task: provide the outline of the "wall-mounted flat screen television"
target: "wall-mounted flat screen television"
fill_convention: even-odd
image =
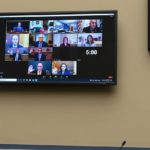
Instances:
[[[0,16],[0,83],[35,84],[83,84],[116,85],[117,81],[117,11],[83,11],[81,12],[42,12],[28,13],[1,13]]]

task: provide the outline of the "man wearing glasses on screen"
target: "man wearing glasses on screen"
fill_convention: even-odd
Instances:
[[[43,34],[39,35],[38,40],[38,41],[35,42],[34,46],[37,47],[42,48],[43,47],[47,47],[48,45],[44,40],[44,35]]]
[[[35,68],[34,70],[33,65],[30,65],[28,68],[28,74],[31,75],[45,76],[46,74],[46,73],[43,69],[43,64],[42,63],[38,63],[37,66],[36,70]]]

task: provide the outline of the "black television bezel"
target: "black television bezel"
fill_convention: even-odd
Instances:
[[[0,17],[3,16],[13,16],[18,15],[16,16],[27,15],[60,15],[78,14],[93,14],[98,13],[102,14],[109,13],[113,13],[115,14],[114,23],[115,24],[114,29],[115,34],[114,39],[114,49],[115,55],[114,59],[115,69],[114,71],[115,75],[115,82],[113,83],[98,83],[82,82],[64,82],[54,82],[48,83],[50,82],[42,83],[38,83],[40,82],[35,83],[31,82],[22,82],[24,83],[16,82],[0,82],[0,85],[28,85],[26,84],[33,85],[52,85],[56,84],[65,85],[96,85],[101,86],[105,85],[109,86],[113,85],[117,85],[117,37],[118,17],[118,11],[116,10],[92,10],[88,11],[56,11],[34,12],[2,12],[0,13]]]
[[[147,23],[148,27],[148,49],[150,52],[150,1],[148,0],[147,2],[148,6],[147,4],[148,8],[147,6],[148,12],[147,10],[148,15],[148,19],[147,17],[148,21],[148,25]]]

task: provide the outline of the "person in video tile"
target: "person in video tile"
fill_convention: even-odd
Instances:
[[[92,19],[91,21],[90,19],[89,26],[84,28],[83,27],[83,32],[88,33],[96,33],[100,32],[100,28],[98,27],[97,26],[97,20],[96,19]]]
[[[62,47],[70,47],[71,46],[68,42],[68,37],[64,37],[63,39],[63,43],[59,46]]]
[[[14,27],[13,30],[15,32],[24,32],[24,28],[22,27],[22,23],[20,22],[18,22],[18,26]]]
[[[71,75],[71,73],[68,69],[66,64],[64,63],[63,62],[60,66],[60,72],[59,70],[58,75]]]
[[[87,40],[85,44],[85,47],[95,47],[96,46],[94,42],[94,39],[92,35],[88,35],[87,38]]]
[[[48,43],[44,41],[44,35],[42,33],[40,36],[39,34],[38,41],[37,40],[34,44],[35,47],[43,48],[41,47],[47,47],[48,45]]]
[[[6,46],[9,48],[23,48],[23,46],[19,44],[19,36],[15,34],[15,35],[12,36],[12,39],[10,44]]]
[[[17,48],[16,51],[16,53],[14,53],[11,55],[10,56],[11,59],[12,57],[13,61],[22,61],[22,59],[19,48]]]
[[[31,66],[29,66],[29,69],[28,72],[35,75],[38,75],[38,76],[45,76],[46,75],[46,72],[43,70],[43,64],[42,63],[39,63],[37,64],[37,69],[33,71],[31,70],[33,69],[33,66],[31,65]],[[32,71],[32,72],[31,72]]]
[[[35,52],[34,59],[36,61],[45,61],[46,59],[46,55],[44,53],[43,55],[42,48],[38,48],[38,52],[36,54]]]

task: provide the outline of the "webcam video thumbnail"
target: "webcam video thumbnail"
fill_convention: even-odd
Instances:
[[[78,47],[102,47],[102,33],[80,33],[82,34],[78,34]]]
[[[53,44],[52,37],[53,39],[52,34],[30,34],[30,46],[41,48],[44,47],[49,47],[53,46]]]
[[[18,21],[13,22],[15,21],[11,22],[12,21],[8,22],[7,23],[7,33],[29,33],[29,21],[22,21],[16,22]]]
[[[68,75],[66,76],[73,75],[77,75],[77,62],[75,61],[53,61],[52,64],[52,74],[55,75]]]
[[[77,47],[77,34],[54,34],[53,41],[54,39],[53,44],[53,46],[56,47]]]
[[[28,48],[9,48],[5,50],[5,61],[13,61],[17,62],[22,61],[28,61]]]
[[[78,20],[78,32],[87,33],[101,33],[103,30],[103,20],[101,19],[93,19],[89,20]]]
[[[32,46],[29,50],[29,60],[32,61],[48,61],[53,59],[52,55],[53,51],[53,48],[52,47],[42,48],[32,48]]]
[[[53,32],[56,33],[73,33],[79,31],[77,30],[78,28],[77,20],[57,20],[55,21],[54,22],[54,27]]]
[[[41,76],[51,75],[51,67],[52,69],[51,65],[51,61],[40,61],[42,62],[38,61],[29,61],[28,64],[28,75],[32,75]]]
[[[6,37],[6,49],[9,48],[25,48],[29,47],[29,34],[7,34]]]
[[[54,23],[53,20],[37,20],[35,21],[30,21],[30,33],[36,33],[45,34],[53,32],[54,27]]]

